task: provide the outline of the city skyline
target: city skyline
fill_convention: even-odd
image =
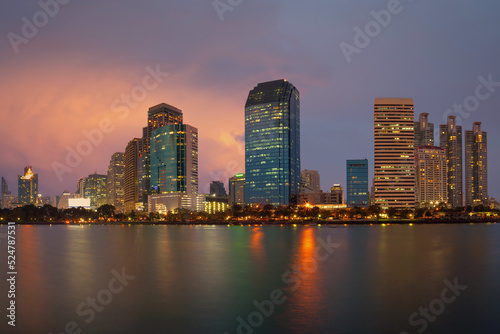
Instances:
[[[362,26],[373,19],[369,11],[386,8],[386,0],[357,5],[340,1],[334,4],[289,2],[286,7],[276,2],[259,3],[246,2],[220,20],[211,3],[171,4],[149,1],[143,14],[120,12],[121,21],[109,26],[108,18],[117,8],[107,4],[69,4],[26,45],[21,45],[19,53],[14,53],[8,39],[4,38],[0,55],[4,94],[0,106],[2,111],[0,175],[6,178],[11,191],[16,192],[15,179],[21,168],[32,164],[40,176],[39,192],[45,195],[60,194],[65,189],[73,190],[76,179],[96,171],[105,175],[111,154],[123,151],[130,138],[143,136],[139,124],[144,124],[144,114],[149,107],[164,101],[183,109],[187,123],[198,126],[200,134],[200,192],[207,192],[211,180],[221,179],[226,183],[228,177],[244,171],[243,138],[243,104],[249,89],[257,83],[278,78],[288,78],[301,92],[302,169],[318,170],[321,175],[321,188],[325,190],[345,179],[345,159],[366,159],[373,161],[371,121],[371,103],[376,96],[411,96],[415,102],[415,113],[429,112],[429,121],[438,127],[450,115],[456,115],[464,129],[471,129],[474,122],[482,122],[491,144],[500,141],[499,135],[493,131],[500,121],[496,111],[500,101],[500,91],[497,84],[485,86],[486,81],[500,82],[500,73],[496,72],[499,47],[491,43],[500,24],[495,17],[500,5],[492,1],[473,4],[461,0],[450,14],[448,4],[436,3],[431,10],[424,3],[406,3],[403,11],[348,64],[338,45],[343,42],[353,44],[354,27]],[[52,162],[65,163],[68,147],[74,150],[85,137],[84,132],[99,129],[101,120],[112,119],[112,131],[104,134],[101,142],[59,181],[52,168]],[[5,31],[20,32],[23,16],[30,17],[40,9],[37,4],[16,3],[2,14]],[[500,176],[491,173],[500,165],[499,149],[490,144],[489,165],[489,195],[500,198]],[[154,88],[141,100],[133,100],[129,106],[121,100],[122,95],[129,95],[149,75],[147,85]],[[480,84],[480,105],[476,108],[454,108],[455,104],[469,104]],[[190,26],[181,18],[187,15],[203,23],[203,28]],[[102,37],[113,33],[122,29],[124,38],[110,42]],[[155,12],[168,14],[170,19],[161,22],[149,19]],[[256,29],[263,36],[261,40],[243,38]],[[466,29],[457,17],[480,23]],[[288,25],[290,18],[301,17],[303,13],[310,13],[294,26]],[[30,80],[19,74],[23,68],[31,68]],[[427,24],[418,32],[414,29],[424,16]],[[396,54],[390,51],[394,42],[401,46]],[[133,30],[122,22],[139,22]],[[30,135],[15,130],[21,127],[20,120]],[[88,27],[88,17],[94,17],[94,27]],[[283,37],[276,43],[276,34]]]

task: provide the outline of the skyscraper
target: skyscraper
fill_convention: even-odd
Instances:
[[[347,160],[346,164],[347,186],[347,194],[346,198],[348,207],[368,207],[369,203],[368,176],[368,162],[367,158],[362,160]]]
[[[220,181],[212,181],[210,184],[210,195],[213,195],[217,197],[226,197],[227,195],[224,185],[224,183]]]
[[[230,200],[229,202],[232,206],[232,204],[245,204],[245,174],[243,173],[238,173],[229,179],[229,190]]]
[[[296,202],[296,198],[299,192],[300,180],[300,104],[299,91],[288,81],[283,79],[269,82],[260,83],[249,92],[245,107],[245,166],[246,170],[245,199],[247,204],[261,204],[286,205]]]
[[[2,184],[1,192],[2,198],[0,204],[0,208],[6,209],[5,208],[11,209],[12,205],[13,200],[14,202],[14,197],[8,189],[8,186],[6,181],[4,177],[1,178]]]
[[[124,207],[125,213],[128,213],[137,209],[135,208],[143,205],[139,200],[139,165],[142,165],[142,158],[140,155],[140,151],[142,144],[142,139],[138,138],[135,138],[130,141],[126,147],[124,158]]]
[[[18,175],[18,200],[19,204],[24,205],[35,204],[37,199],[38,191],[38,174],[34,174],[31,166],[24,167],[24,175]]]
[[[440,125],[440,147],[446,149],[447,159],[447,176],[448,200],[452,207],[463,207],[463,172],[462,168],[463,160],[462,127],[456,124],[456,116],[449,116],[446,125]]]
[[[375,203],[384,209],[391,208],[415,208],[415,186],[414,133],[414,103],[412,98],[376,98],[374,102],[374,141],[375,159],[374,163],[375,173]]]
[[[442,148],[431,146],[424,146],[417,148],[416,164],[417,188],[417,207],[435,207],[442,203],[448,203],[447,192],[447,171],[446,150]]]
[[[90,208],[94,210],[105,204],[106,204],[106,195],[107,179],[107,175],[102,175],[95,173],[90,175],[86,178],[85,187],[85,198],[90,199]]]
[[[112,155],[108,168],[107,179],[107,188],[106,190],[107,196],[106,200],[108,205],[113,205],[118,213],[124,212],[124,153],[120,152],[117,152]]]
[[[177,192],[189,194],[198,194],[198,131],[195,127],[185,124],[170,124],[153,130],[151,134],[151,186],[155,193],[164,193]]]
[[[312,192],[316,193],[321,191],[320,178],[319,172],[315,170],[306,170],[308,169],[301,171],[301,181],[300,192]]]
[[[85,184],[86,178],[82,177],[80,177],[77,183],[77,189],[75,193],[75,198],[84,198],[85,196]]]
[[[427,113],[421,113],[419,117],[419,121],[415,122],[415,142],[414,147],[417,148],[423,146],[434,146],[434,124],[428,122],[428,118],[429,114]]]
[[[465,152],[466,193],[466,205],[471,205],[481,204],[486,205],[488,201],[488,186],[487,163],[487,133],[481,130],[481,122],[475,122],[473,125],[473,130],[465,130],[465,143],[466,147]]]

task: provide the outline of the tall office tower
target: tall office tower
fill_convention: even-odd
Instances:
[[[245,174],[243,173],[238,173],[229,179],[229,188],[230,202],[229,200],[230,205],[235,204],[245,204]]]
[[[153,130],[151,136],[151,187],[154,193],[164,193],[177,192],[189,194],[198,194],[198,129],[186,124],[171,124]]]
[[[301,179],[300,192],[303,193],[313,192],[316,193],[321,191],[320,180],[320,176],[318,171],[314,170],[306,170],[308,169],[301,171]]]
[[[147,207],[147,197],[152,193],[151,186],[151,177],[150,172],[151,168],[150,163],[150,143],[153,130],[160,128],[167,125],[176,124],[183,124],[183,115],[181,110],[165,103],[162,103],[149,108],[148,113],[148,122],[147,126],[143,128],[143,135],[142,142],[139,154],[142,159],[139,167],[139,187],[140,197]]]
[[[139,155],[142,142],[142,138],[135,138],[130,141],[126,147],[124,158],[124,209],[125,213],[128,213],[143,205],[139,200],[139,163],[142,167],[142,159]]]
[[[62,194],[60,195],[58,200],[57,207],[59,209],[68,209],[69,207],[69,199],[71,198],[71,194],[68,190],[64,190]]]
[[[245,107],[245,166],[246,170],[245,199],[247,204],[260,204],[287,205],[291,203],[296,203],[300,184],[300,104],[299,91],[288,81],[284,79],[259,84],[249,92]]]
[[[417,187],[417,207],[435,207],[442,203],[448,203],[447,192],[447,167],[446,150],[442,148],[431,146],[423,146],[416,149],[416,165]]]
[[[1,193],[2,195],[7,194],[11,193],[9,192],[7,183],[4,177],[2,177],[1,180]]]
[[[341,185],[339,184],[334,184],[331,189],[331,203],[334,204],[344,204],[344,191]]]
[[[219,181],[212,181],[210,185],[210,195],[214,195],[217,197],[226,197],[227,195],[223,182]]]
[[[421,113],[419,117],[419,121],[415,123],[415,143],[414,147],[417,148],[423,146],[434,146],[434,124],[428,122],[428,118],[429,114],[427,113]]]
[[[112,155],[110,162],[108,166],[107,181],[107,199],[106,197],[107,204],[112,205],[115,207],[117,213],[121,213],[124,212],[124,170],[125,166],[124,159],[124,153],[120,152],[117,152]]]
[[[31,166],[24,167],[24,175],[18,175],[18,200],[19,204],[24,205],[35,204],[37,199],[38,191],[38,174],[34,174]]]
[[[75,198],[84,198],[85,196],[85,184],[86,178],[82,177],[80,177],[77,183],[77,188],[75,194],[74,193]]]
[[[106,204],[107,175],[102,175],[95,173],[90,175],[86,178],[85,187],[85,198],[90,199],[90,207],[94,210],[105,204]]]
[[[401,209],[415,207],[415,191],[414,128],[414,103],[412,98],[376,98],[374,102],[374,143],[375,159],[374,163],[375,173],[375,201],[382,209],[393,208]]]
[[[456,124],[456,116],[449,116],[446,125],[440,125],[440,147],[446,149],[447,159],[447,174],[448,200],[452,207],[463,207],[463,172],[462,168],[463,160],[462,127]]]
[[[11,208],[14,197],[8,189],[8,186],[6,181],[4,177],[1,178],[2,184],[1,192],[2,198],[0,204],[0,208]]]
[[[347,185],[347,189],[346,203],[348,207],[369,207],[369,196],[368,167],[368,160],[364,159],[360,160],[358,159],[356,160],[347,160],[346,165]]]
[[[466,192],[466,205],[471,205],[481,204],[486,205],[489,199],[488,194],[487,156],[487,133],[481,130],[481,122],[475,122],[473,125],[473,130],[465,130],[465,158]]]

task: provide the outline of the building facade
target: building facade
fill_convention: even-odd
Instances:
[[[369,207],[369,197],[368,164],[368,160],[364,159],[360,160],[357,160],[347,160],[346,165],[346,174],[347,178],[346,185],[346,203],[348,207]]]
[[[110,162],[108,166],[107,178],[106,195],[106,200],[107,204],[114,206],[117,213],[124,213],[124,170],[125,166],[124,157],[124,153],[120,152],[117,152],[112,155]]]
[[[95,173],[88,176],[85,183],[85,198],[90,199],[90,209],[95,210],[101,206],[107,204],[107,175],[103,175]]]
[[[301,177],[300,192],[303,193],[315,192],[316,193],[321,191],[320,179],[320,175],[318,171],[314,170],[306,170],[308,169],[301,171]]]
[[[210,195],[213,195],[217,197],[227,197],[227,194],[224,185],[224,183],[220,181],[212,181],[210,184]]]
[[[241,205],[245,205],[245,173],[238,173],[229,179],[229,205],[237,204]]]
[[[447,158],[447,178],[448,200],[452,207],[463,207],[463,155],[462,126],[456,125],[456,116],[449,116],[446,125],[440,125],[440,147],[446,150]]]
[[[414,128],[414,103],[412,98],[377,98],[374,102],[374,144],[375,158],[374,162],[375,188],[375,203],[383,209],[394,208],[399,209],[415,207],[415,191]]]
[[[423,146],[434,146],[434,124],[428,122],[428,118],[429,114],[427,113],[421,113],[419,116],[419,121],[415,122],[415,139],[414,147],[417,148]]]
[[[85,183],[86,179],[85,177],[81,177],[77,182],[77,188],[75,194],[74,193],[75,198],[84,198],[85,196]]]
[[[416,155],[417,195],[417,206],[423,208],[435,207],[442,203],[448,203],[447,190],[447,169],[446,150],[442,148],[433,146],[424,146],[417,148]]]
[[[261,204],[286,205],[296,202],[300,184],[300,102],[299,91],[289,82],[284,79],[261,83],[249,92],[245,107],[245,200],[247,204]]]
[[[31,166],[26,166],[24,169],[24,175],[18,175],[18,204],[23,205],[36,204],[38,193],[38,174],[34,174]]]
[[[489,200],[488,193],[488,177],[487,154],[487,133],[481,129],[481,122],[474,122],[472,130],[465,130],[465,164],[466,186],[466,205],[470,206],[482,204],[486,206]]]
[[[140,152],[142,139],[138,138],[135,138],[129,142],[125,150],[124,159],[124,208],[125,214],[136,210],[144,204],[139,199],[139,167],[142,163],[142,157],[140,156]]]

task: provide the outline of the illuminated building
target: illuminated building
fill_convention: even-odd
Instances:
[[[301,171],[300,186],[300,193],[309,193],[313,192],[313,193],[322,191],[321,190],[320,181],[320,176],[318,171],[314,170],[306,170],[308,169]]]
[[[229,179],[229,205],[237,204],[241,205],[245,204],[245,173],[238,173]]]
[[[300,193],[298,196],[298,205],[307,204],[313,205],[326,204],[332,204],[336,205],[343,204],[343,189],[340,184],[333,184],[335,185],[331,188],[331,192],[325,192],[321,191],[312,193],[308,192]]]
[[[160,193],[179,192],[189,194],[198,194],[198,129],[186,124],[171,124],[156,129],[152,131],[151,140],[151,187],[154,193]]]
[[[37,199],[38,191],[38,174],[34,174],[31,166],[27,166],[24,170],[24,175],[18,175],[18,204],[23,205],[35,204]]]
[[[346,165],[347,184],[346,189],[346,203],[348,207],[368,207],[369,203],[368,178],[368,159],[363,159],[361,160],[347,160]]]
[[[417,207],[435,207],[442,203],[448,203],[447,192],[447,172],[446,151],[442,148],[430,146],[417,147],[416,154],[417,198]]]
[[[249,92],[245,107],[245,201],[249,204],[261,204],[286,205],[296,202],[296,198],[299,192],[300,180],[300,106],[299,91],[289,82],[284,79],[259,84]]]
[[[375,159],[374,163],[375,187],[375,203],[383,209],[393,208],[402,209],[415,207],[415,191],[414,128],[414,103],[412,98],[377,98],[374,102],[374,141]]]
[[[78,197],[76,198],[68,198],[67,200],[68,208],[77,208],[81,207],[85,209],[91,209],[90,199],[88,198],[84,198]]]
[[[446,125],[440,125],[440,147],[446,150],[447,158],[447,174],[448,200],[452,207],[463,207],[463,161],[462,126],[456,125],[456,116],[449,116]]]
[[[487,133],[481,130],[481,122],[475,122],[473,125],[473,130],[465,130],[465,164],[466,186],[466,205],[470,206],[478,204],[487,205],[489,200],[488,193],[487,156]]]
[[[95,173],[88,176],[85,183],[85,198],[90,199],[90,208],[94,210],[98,209],[101,206],[106,204],[106,195],[107,179],[107,175],[102,175]]]
[[[225,212],[230,208],[228,203],[228,199],[226,195],[226,197],[221,197],[209,195],[205,197],[205,211],[210,214],[212,214],[220,212]]]
[[[69,207],[69,199],[71,198],[71,194],[69,191],[65,190],[59,197],[57,208],[62,210],[70,208]]]
[[[77,183],[77,189],[74,195],[76,199],[77,198],[84,198],[85,196],[85,184],[86,178],[82,177],[80,177]]]
[[[122,213],[124,210],[124,153],[120,152],[117,152],[112,155],[110,162],[108,166],[107,181],[107,190],[106,188],[107,197],[106,198],[107,204],[112,205],[115,207],[117,213]]]
[[[227,195],[223,182],[219,181],[212,181],[210,184],[210,195],[214,195],[218,197],[227,197]]]
[[[434,146],[434,124],[428,122],[428,118],[429,114],[427,113],[421,113],[419,116],[419,121],[415,122],[415,127],[414,134],[415,132],[414,147],[417,148],[423,146]]]
[[[167,214],[169,211],[173,213],[177,212],[181,209],[183,209],[195,212],[200,212],[205,210],[205,200],[208,195],[196,194],[188,194],[181,192],[174,192],[170,193],[154,194],[149,197],[148,206],[148,212],[153,213]]]
[[[140,156],[140,151],[142,144],[142,139],[138,138],[135,138],[129,142],[126,148],[124,156],[124,210],[126,214],[132,211],[136,211],[136,208],[142,206],[142,202],[139,201],[139,165],[142,164],[142,156]],[[142,200],[142,193],[141,198]]]

